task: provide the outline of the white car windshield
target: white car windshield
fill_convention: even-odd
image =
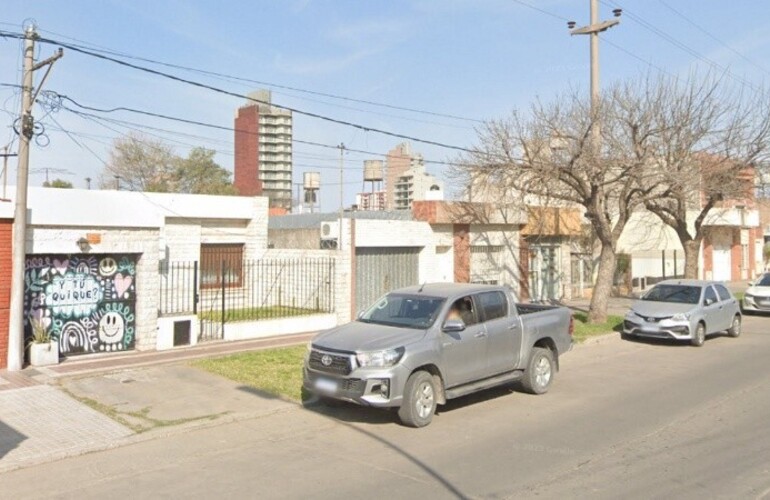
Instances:
[[[770,274],[764,274],[755,284],[755,286],[770,286]]]
[[[419,329],[428,329],[435,321],[446,298],[417,295],[393,294],[387,294],[379,300],[359,317],[358,321],[383,325]]]
[[[657,285],[641,299],[645,301],[668,302],[690,304],[696,304],[699,302],[702,288],[698,286],[678,285]]]

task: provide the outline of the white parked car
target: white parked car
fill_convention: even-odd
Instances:
[[[741,304],[742,308],[745,313],[760,312],[770,312],[770,273],[764,273],[758,277],[755,281],[749,282],[749,286],[745,293]]]

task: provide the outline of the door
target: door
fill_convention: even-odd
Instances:
[[[704,315],[706,323],[706,333],[713,333],[721,330],[723,321],[721,310],[723,310],[723,306],[719,301],[718,297],[713,287],[708,285],[704,293],[703,305],[704,309]]]
[[[479,293],[480,309],[488,337],[487,348],[487,354],[488,364],[487,373],[489,376],[513,370],[519,358],[522,331],[519,319],[516,315],[511,313],[506,294],[501,291]]]
[[[368,307],[384,294],[395,289],[418,284],[419,280],[419,259],[420,247],[390,247],[380,248],[359,247],[355,251],[355,310],[359,311]]]
[[[729,281],[731,278],[731,272],[732,266],[731,257],[732,237],[728,229],[719,229],[714,231],[712,236],[713,254],[712,260],[713,274],[713,280],[718,281]]]
[[[442,337],[441,341],[444,376],[448,387],[452,387],[476,380],[484,376],[487,368],[487,345],[488,339],[484,324],[480,322],[476,303],[470,295],[454,301],[441,323],[444,323],[453,310],[459,311],[461,318],[465,324],[465,329],[460,332],[441,332]]]
[[[65,356],[133,350],[135,344],[137,283],[137,265],[141,256],[136,254],[47,254],[26,256],[24,310],[25,335],[28,340],[34,331],[45,331],[59,343],[59,352]]]
[[[530,286],[532,299],[541,301],[548,300],[557,300],[561,297],[559,277],[559,248],[552,246],[533,246],[530,262]]]
[[[726,330],[732,326],[733,319],[738,310],[737,303],[726,288],[720,284],[714,286],[719,297],[720,309],[720,330]]]

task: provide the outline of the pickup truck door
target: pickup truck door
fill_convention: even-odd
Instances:
[[[489,376],[513,370],[517,367],[520,351],[522,331],[522,325],[515,309],[515,305],[503,291],[492,291],[479,294],[480,311],[483,317],[488,337],[487,346],[487,355],[488,363],[487,372]]]
[[[473,301],[473,309],[464,313],[465,330],[458,332],[441,332],[442,368],[447,387],[452,387],[476,380],[483,377],[487,368],[487,332],[484,324],[480,322],[477,312],[477,303]]]

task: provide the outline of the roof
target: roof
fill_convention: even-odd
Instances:
[[[289,229],[320,228],[321,222],[330,222],[339,220],[339,212],[330,212],[328,213],[318,213],[290,214],[270,217],[268,223],[268,229]],[[343,213],[343,217],[347,219],[365,219],[388,220],[405,220],[409,221],[414,220],[411,211],[407,210],[381,211],[351,211]]]
[[[706,280],[684,279],[671,279],[659,282],[658,285],[664,284],[665,285],[673,285],[696,286],[704,286],[714,284],[724,284],[720,281]]]
[[[135,227],[158,228],[164,225],[165,218],[222,219],[250,220],[259,214],[256,207],[259,203],[267,207],[267,199],[255,197],[223,196],[105,190],[66,189],[30,187],[28,191],[28,223],[32,225],[86,227]],[[15,186],[9,186],[6,195],[11,201],[1,203],[12,206],[15,199]]]
[[[493,290],[499,290],[506,287],[499,285],[471,284],[470,283],[429,283],[422,285],[417,285],[395,290],[400,293],[419,294],[424,294],[429,296],[448,297],[459,295],[463,295]]]

